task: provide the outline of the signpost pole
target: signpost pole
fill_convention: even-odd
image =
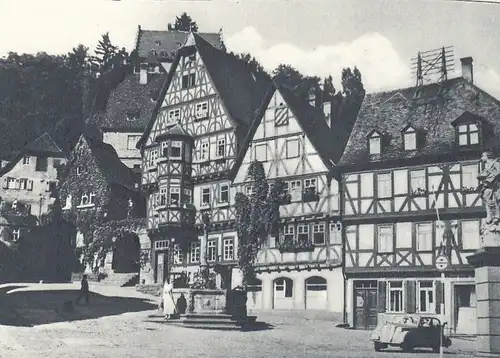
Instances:
[[[440,345],[439,358],[443,358],[444,353],[443,349],[443,345],[444,325],[445,315],[444,310],[445,306],[444,303],[444,294],[442,294],[440,305],[441,319],[440,341]],[[441,273],[441,277],[442,291],[444,293],[445,278],[445,274],[443,270]]]

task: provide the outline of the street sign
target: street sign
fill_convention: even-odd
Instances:
[[[447,266],[448,268],[449,261],[448,263],[448,258],[445,256],[440,255],[440,256],[437,257],[435,261],[435,266],[437,270],[442,271],[446,270]]]

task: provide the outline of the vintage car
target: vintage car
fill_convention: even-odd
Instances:
[[[411,352],[415,348],[431,348],[435,352],[439,352],[440,348],[440,340],[442,337],[442,346],[447,348],[452,345],[450,337],[445,337],[442,329],[446,324],[442,327],[439,319],[430,316],[410,315],[396,317],[388,322],[381,323],[370,335],[370,339],[374,344],[375,351],[379,351],[390,346],[395,346],[399,347],[406,352]]]

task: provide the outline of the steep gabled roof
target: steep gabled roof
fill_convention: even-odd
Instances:
[[[28,143],[22,150],[18,152],[16,156],[6,165],[0,169],[0,176],[4,175],[11,171],[20,160],[25,156],[29,154],[37,156],[43,156],[59,158],[63,158],[66,156],[61,149],[56,144],[48,133],[44,133],[39,137],[32,142]]]
[[[136,47],[139,56],[143,58],[147,58],[151,61],[156,59],[156,63],[166,59],[159,55],[163,51],[167,53],[168,59],[172,60],[175,58],[177,50],[184,45],[189,36],[190,32],[170,30],[166,31],[152,30],[142,30],[139,25]],[[197,35],[201,37],[213,46],[220,49],[221,47],[221,38],[220,34],[214,33],[197,33]],[[156,55],[150,54],[153,49],[156,53]]]
[[[34,141],[30,143],[26,146],[24,151],[27,155],[29,153],[38,154],[36,153],[43,154],[49,154],[53,156],[57,156],[64,157],[63,151],[61,150],[48,133],[44,133]]]
[[[279,91],[288,107],[292,112],[302,130],[315,148],[318,154],[328,168],[333,168],[341,156],[352,125],[345,123],[340,119],[334,123],[333,129],[330,129],[327,124],[322,110],[312,106],[306,101],[295,95],[290,88],[280,85],[273,81],[273,87],[269,89],[261,106],[258,111],[250,128],[229,177],[234,178],[244,158],[256,131],[262,121],[263,116],[275,92]]]
[[[92,138],[86,135],[83,135],[90,148],[92,154],[96,160],[97,164],[108,183],[115,184],[134,190],[137,179],[135,173],[120,160],[116,151],[112,146],[97,139]]]
[[[100,125],[103,130],[128,130],[141,132],[145,129],[153,111],[156,105],[156,101],[162,84],[166,78],[166,74],[148,74],[148,79],[147,84],[139,84],[139,74],[130,73],[111,91],[104,110],[101,114]]]
[[[442,86],[435,84],[430,84],[422,87],[418,96],[414,98],[415,88],[408,88],[387,92],[375,93],[366,95],[346,146],[345,151],[340,161],[341,166],[361,166],[372,163],[391,162],[407,159],[426,158],[427,156],[456,154],[454,121],[463,115],[476,118],[481,118],[488,128],[485,132],[484,143],[484,148],[500,148],[500,102],[485,92],[461,77],[447,80]],[[401,131],[406,125],[411,125],[423,132],[423,144],[416,150],[404,151]],[[375,129],[381,131],[386,138],[381,155],[369,155],[367,136]]]
[[[221,99],[236,127],[246,130],[251,123],[268,89],[271,85],[271,81],[266,75],[253,73],[245,61],[223,51],[215,48],[197,34],[192,34],[198,54],[202,59],[206,69]],[[176,70],[180,57],[184,51],[189,50],[189,46],[180,50],[178,53],[160,93],[158,100],[147,127],[141,139],[136,147],[140,148],[149,135],[151,129],[156,119],[156,114],[162,105],[162,101],[167,92]]]

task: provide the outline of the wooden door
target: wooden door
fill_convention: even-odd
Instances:
[[[355,311],[354,324],[356,329],[364,329],[369,330],[375,328],[377,324],[377,318],[378,314],[377,309],[377,288],[355,288],[354,303]]]

